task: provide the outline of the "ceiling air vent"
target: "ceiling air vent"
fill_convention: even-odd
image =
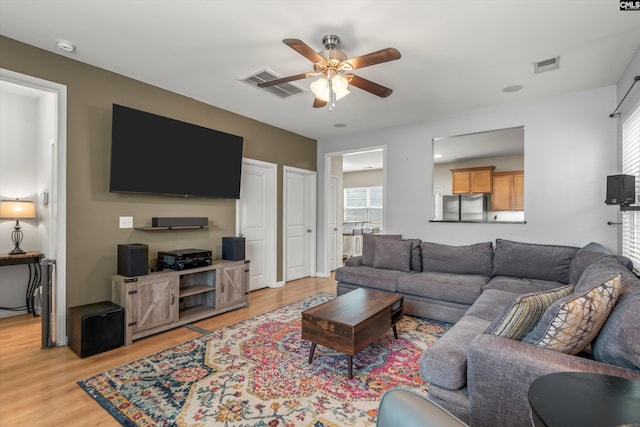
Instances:
[[[534,63],[534,71],[536,74],[560,68],[559,67],[559,56],[535,62]]]
[[[240,80],[259,89],[270,93],[284,99],[285,98],[305,92],[307,91],[300,86],[293,83],[284,83],[263,88],[256,86],[259,83],[276,79],[283,77],[266,68],[239,79]]]

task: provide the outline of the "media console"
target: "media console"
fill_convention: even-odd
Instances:
[[[116,275],[112,276],[112,301],[125,308],[125,345],[130,345],[134,340],[199,320],[249,305],[249,260],[237,261],[215,260],[208,266],[178,271],[166,270],[145,275],[130,277]]]

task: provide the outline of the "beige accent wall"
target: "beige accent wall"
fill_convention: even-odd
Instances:
[[[383,169],[376,169],[374,170],[361,171],[353,172],[345,172],[343,176],[343,182],[344,188],[362,187],[379,186],[383,185]]]
[[[144,83],[0,36],[0,67],[17,72],[66,85],[68,93],[67,154],[67,301],[68,307],[110,299],[110,276],[116,272],[118,243],[148,243],[151,266],[155,265],[157,251],[185,248],[213,249],[216,259],[221,256],[221,237],[235,234],[235,200],[120,194],[108,192],[111,134],[111,104],[116,103],[244,137],[244,157],[275,163],[278,167],[278,231],[277,278],[282,281],[282,167],[286,165],[316,171],[316,141],[194,100]],[[118,228],[118,216],[134,216],[134,227],[151,225],[151,217],[174,216],[207,216],[210,222],[209,230],[158,231],[148,232]]]

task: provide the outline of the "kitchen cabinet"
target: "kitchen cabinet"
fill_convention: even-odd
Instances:
[[[452,193],[456,194],[493,193],[493,171],[495,170],[495,166],[484,166],[482,167],[451,169],[452,177]]]
[[[524,171],[508,171],[504,172],[493,172],[492,211],[524,211]]]
[[[112,276],[112,302],[125,307],[125,344],[130,345],[134,340],[199,320],[249,305],[249,260],[236,261],[216,260],[209,266],[177,271],[168,270],[132,277],[117,275]]]

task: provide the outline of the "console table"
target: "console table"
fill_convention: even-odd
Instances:
[[[529,389],[528,396],[532,411],[533,425],[549,427],[569,427],[574,426],[587,427],[591,426],[604,427],[628,425],[640,425],[640,382],[625,378],[585,372],[561,372],[543,376],[534,380]]]
[[[0,267],[2,266],[19,265],[24,264],[28,266],[29,274],[26,292],[26,303],[25,307],[28,313],[33,313],[34,317],[38,316],[34,308],[34,294],[41,281],[41,273],[40,262],[44,255],[38,251],[28,251],[23,254],[8,255],[10,254],[0,254]],[[4,307],[2,308],[13,310],[23,308],[21,307]]]

